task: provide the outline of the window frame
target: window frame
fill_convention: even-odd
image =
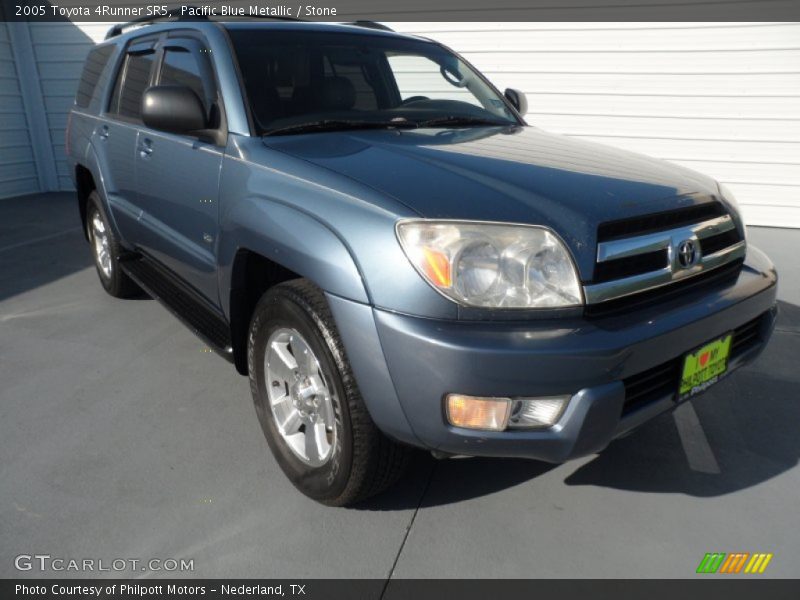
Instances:
[[[120,98],[127,76],[128,58],[131,53],[154,53],[154,59],[148,82],[148,87],[156,85],[160,78],[166,48],[179,47],[191,51],[198,47],[210,49],[210,45],[204,35],[199,31],[190,29],[175,29],[152,34],[148,34],[132,38],[123,47],[113,68],[114,82],[109,88],[103,103],[103,117],[113,121],[145,127],[142,120],[119,114],[119,97],[115,108],[112,105],[118,80],[120,84]],[[215,103],[219,112],[219,123],[217,127],[208,131],[215,133],[212,144],[223,147],[227,145],[228,129],[222,89],[213,56],[209,55],[205,62],[215,90]],[[185,139],[197,139],[197,136],[180,135],[159,131],[160,134],[173,135]]]
[[[119,121],[130,124],[143,124],[142,119],[120,114],[119,109],[120,102],[127,78],[130,56],[138,54],[153,54],[153,60],[148,79],[148,87],[153,85],[154,77],[159,59],[158,42],[161,36],[144,36],[131,39],[122,50],[118,63],[115,67],[115,74],[114,83],[110,88],[110,94],[105,104],[104,116],[112,120]],[[118,82],[120,92],[116,99],[116,106],[112,107],[114,101]]]
[[[220,91],[212,61],[207,58],[203,59],[201,51],[206,45],[195,39],[174,37],[176,38],[168,38],[160,44],[160,55],[154,79],[154,85],[163,85],[162,80],[167,54],[171,50],[179,50],[193,54],[196,61],[200,59],[197,64],[200,71],[200,80],[205,92],[200,99],[205,105],[210,98],[212,104],[220,105],[221,101]],[[212,94],[206,95],[206,86],[210,86]],[[205,108],[210,111],[210,105]]]
[[[214,90],[214,103],[217,107],[219,123],[217,127],[207,130],[216,134],[212,143],[217,146],[223,147],[227,145],[228,131],[226,113],[221,83],[208,41],[202,33],[196,30],[186,29],[174,29],[163,33],[156,45],[158,52],[157,62],[150,85],[158,85],[161,77],[166,51],[170,48],[180,48],[192,52],[196,50],[209,49],[209,56],[203,61],[205,69],[210,77]],[[185,139],[197,139],[197,136],[185,135],[159,131],[160,134],[173,135]],[[205,103],[205,98],[200,99]],[[201,79],[205,76],[201,74]]]

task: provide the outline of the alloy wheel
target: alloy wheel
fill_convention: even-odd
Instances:
[[[337,437],[334,405],[335,393],[328,383],[319,361],[310,346],[297,330],[289,328],[280,328],[272,333],[266,345],[265,372],[269,403],[276,426],[283,440],[295,456],[309,466],[318,467],[326,464],[333,454]]]

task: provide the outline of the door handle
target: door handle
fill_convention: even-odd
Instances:
[[[152,154],[153,150],[152,146],[152,142],[149,138],[145,138],[141,143],[139,147],[139,151],[141,158],[148,158]]]
[[[109,128],[107,125],[103,125],[100,129],[98,135],[102,141],[106,141],[108,139],[109,135]]]

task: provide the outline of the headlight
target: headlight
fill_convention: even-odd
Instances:
[[[557,236],[546,228],[535,226],[464,222],[415,220],[398,222],[397,232],[402,248],[414,266],[431,286],[447,297],[463,305],[492,308],[536,308],[576,306],[582,304],[582,293],[577,273],[569,252]]]

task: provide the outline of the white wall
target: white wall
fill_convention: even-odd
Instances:
[[[7,24],[0,21],[0,198],[28,193],[39,190],[39,184],[21,89]]]
[[[431,37],[460,52],[501,89],[515,87],[524,90],[529,100],[528,122],[545,129],[602,142],[674,161],[718,178],[734,191],[750,224],[800,227],[800,23],[445,23],[389,23],[395,30]]]
[[[53,152],[59,188],[69,190],[72,186],[65,155],[65,130],[67,115],[73,103],[78,82],[83,68],[84,60],[89,50],[99,39],[90,37],[80,28],[60,23],[32,23],[29,27],[31,41],[33,45],[35,62],[46,112],[47,132]],[[105,32],[109,27],[103,23],[100,28]]]

